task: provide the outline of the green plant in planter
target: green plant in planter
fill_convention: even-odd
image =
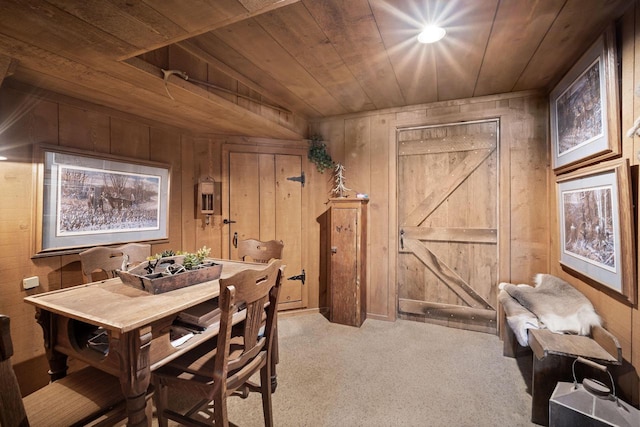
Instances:
[[[182,264],[185,270],[190,270],[198,268],[198,266],[204,263],[205,259],[209,256],[211,249],[204,246],[202,248],[198,249],[195,253],[191,253],[183,251],[174,251],[170,249],[146,258],[150,261],[155,261],[159,260],[164,257],[170,257],[180,255],[184,256]]]
[[[318,135],[313,135],[309,142],[308,159],[316,165],[318,172],[323,173],[327,169],[332,169],[335,164],[333,160],[327,151],[326,146],[322,139],[322,136]]]
[[[196,255],[192,253],[188,253],[184,255],[183,264],[184,268],[187,270],[191,270],[195,268],[196,266],[200,264]]]
[[[191,270],[196,268],[203,263],[205,259],[210,253],[210,249],[204,246],[200,249],[198,249],[196,253],[186,253],[183,261],[183,265],[187,270]]]

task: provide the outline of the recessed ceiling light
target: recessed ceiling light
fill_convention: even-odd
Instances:
[[[424,27],[423,31],[418,35],[418,41],[422,43],[433,43],[440,40],[445,36],[446,32],[444,28],[439,27],[435,25],[429,25]]]

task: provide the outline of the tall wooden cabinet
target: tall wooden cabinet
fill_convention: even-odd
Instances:
[[[326,258],[327,296],[330,311],[329,318],[331,322],[360,327],[366,317],[366,298],[367,276],[366,267],[367,231],[367,199],[330,198],[328,213],[325,223],[323,239],[325,243]]]

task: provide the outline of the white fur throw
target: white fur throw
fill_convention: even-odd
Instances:
[[[586,335],[590,335],[591,327],[595,325],[601,326],[601,320],[590,301],[579,291],[566,282],[554,276],[547,274],[537,274],[534,279],[535,287],[524,285],[516,285],[505,283],[500,283],[500,288],[504,290],[526,308],[538,317],[541,327],[545,327],[553,332]]]
[[[508,325],[513,332],[519,344],[524,347],[528,347],[528,329],[540,329],[539,320],[535,315],[524,307],[515,299],[508,294],[505,290],[501,290],[498,295],[498,299],[503,308]],[[500,283],[500,289],[502,289],[506,283]]]
[[[627,132],[627,137],[632,138],[636,135],[636,134],[640,136],[640,117],[638,117],[635,121],[632,127]]]

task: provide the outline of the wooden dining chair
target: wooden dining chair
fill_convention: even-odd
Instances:
[[[227,398],[244,385],[254,373],[259,372],[265,426],[273,426],[271,396],[271,354],[269,350],[273,337],[278,298],[281,284],[281,261],[275,259],[266,268],[259,270],[245,270],[227,278],[220,279],[219,309],[221,313],[219,334],[216,339],[209,340],[152,373],[155,392],[154,396],[159,427],[166,427],[169,419],[188,425],[203,425],[193,418],[193,414],[198,414],[198,409],[209,402],[213,402],[213,415],[211,419],[215,425],[228,426]],[[180,412],[174,408],[169,407],[169,388],[196,396],[200,401],[190,410]],[[245,318],[234,326],[241,328],[242,334],[232,334],[234,314],[241,305],[244,309],[237,314],[245,314]],[[266,322],[264,330],[262,318],[266,312]]]
[[[22,398],[19,385],[10,360],[13,354],[13,349],[10,331],[10,317],[0,314],[0,425],[4,427],[31,426],[66,426],[83,425],[90,422],[95,426],[112,425],[126,418],[124,399],[118,378],[92,367],[88,367],[71,373],[57,381],[53,382]]]
[[[267,263],[272,259],[282,259],[282,254],[284,246],[283,241],[272,240],[263,242],[255,239],[247,239],[238,242],[238,257],[244,261],[251,261],[261,263]]]
[[[115,271],[119,269],[126,269],[144,261],[150,256],[151,244],[129,243],[118,247],[97,247],[91,248],[79,253],[83,275],[86,283],[116,277]]]
[[[246,239],[238,242],[238,255],[242,261],[251,261],[259,263],[267,263],[273,259],[282,259],[282,255],[284,247],[284,243],[280,240],[261,241],[256,239]],[[274,335],[272,351],[272,392],[277,388],[277,383],[276,366],[279,362],[279,349],[277,327]],[[255,387],[249,386],[248,391],[255,391]],[[246,391],[243,393],[246,395]]]

